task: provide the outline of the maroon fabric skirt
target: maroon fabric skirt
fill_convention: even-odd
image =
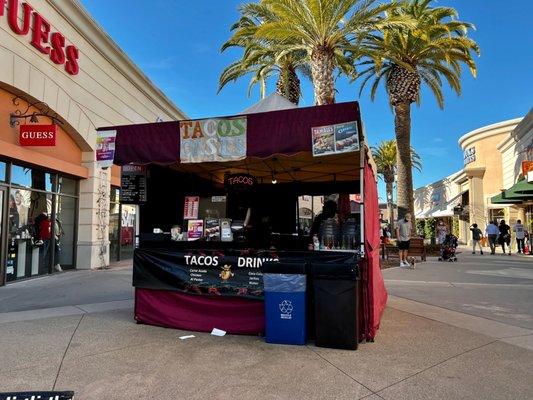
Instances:
[[[259,300],[229,297],[192,295],[176,291],[170,291],[135,288],[135,318],[137,322],[153,325],[192,331],[211,332],[213,328],[221,329],[231,334],[262,335],[264,331],[264,302]]]

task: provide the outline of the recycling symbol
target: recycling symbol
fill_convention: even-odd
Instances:
[[[284,300],[279,304],[279,308],[282,314],[291,314],[293,310],[293,306],[291,301],[288,300]]]

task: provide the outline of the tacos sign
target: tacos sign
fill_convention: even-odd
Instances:
[[[219,162],[241,160],[246,157],[247,143],[247,121],[246,117],[237,117],[235,118],[216,118],[203,120],[187,121],[180,121],[180,159],[182,163]]]

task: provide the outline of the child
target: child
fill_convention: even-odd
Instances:
[[[473,250],[472,254],[476,254],[476,246],[479,246],[481,256],[482,254],[483,256],[483,250],[481,244],[482,232],[478,227],[478,226],[475,222],[470,228],[470,229],[472,233],[473,246]]]

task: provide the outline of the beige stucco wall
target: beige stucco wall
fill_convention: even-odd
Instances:
[[[81,180],[80,189],[77,268],[95,268],[107,264],[108,254],[105,260],[100,259],[102,245],[107,246],[107,233],[102,233],[99,227],[97,210],[106,208],[102,203],[102,188],[108,188],[104,196],[109,201],[110,170],[102,171],[95,163],[96,127],[149,122],[155,122],[158,118],[162,120],[177,120],[185,118],[184,114],[145,76],[92,19],[77,0],[28,0],[30,5],[52,24],[52,31],[61,32],[66,38],[66,43],[76,45],[80,52],[79,59],[80,73],[74,76],[67,74],[63,66],[55,65],[48,56],[40,53],[30,44],[30,35],[23,36],[17,35],[9,28],[6,15],[0,17],[0,86],[11,92],[19,94],[27,101],[43,101],[64,120],[64,129],[72,137],[83,152],[82,165],[89,170],[89,179]]]

